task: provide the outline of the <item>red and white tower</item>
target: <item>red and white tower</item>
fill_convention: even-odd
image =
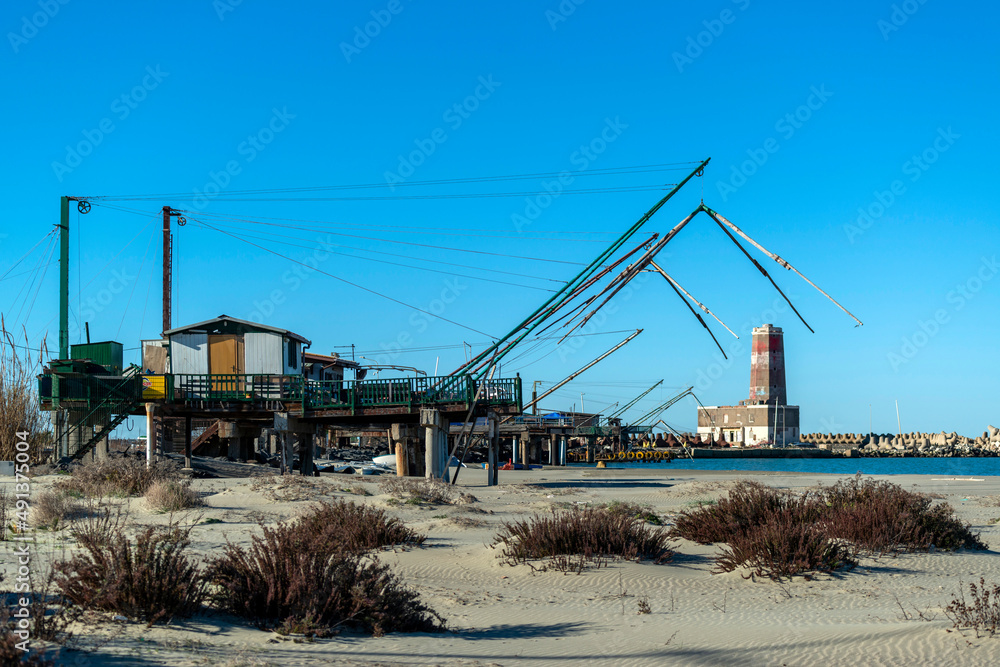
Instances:
[[[752,344],[750,390],[750,397],[744,404],[749,405],[767,404],[772,405],[787,405],[787,398],[782,328],[767,324],[752,330]]]

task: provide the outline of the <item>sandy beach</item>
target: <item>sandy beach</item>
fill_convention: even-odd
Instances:
[[[406,505],[380,492],[376,477],[331,475],[319,478],[211,479],[193,481],[208,506],[188,513],[186,520],[202,522],[192,532],[194,554],[203,558],[218,553],[227,540],[246,544],[258,521],[275,522],[296,516],[315,498],[344,498],[383,507],[429,538],[421,548],[381,552],[380,557],[448,621],[446,634],[391,634],[377,639],[353,633],[312,641],[258,630],[229,615],[210,613],[147,629],[144,623],[106,621],[88,629],[78,628],[80,646],[94,651],[62,651],[60,665],[319,665],[323,664],[562,665],[583,663],[625,665],[811,665],[840,661],[868,665],[991,665],[1000,661],[1000,637],[977,639],[973,633],[953,631],[941,609],[971,581],[1000,582],[1000,527],[991,522],[1000,518],[1000,477],[898,476],[888,478],[906,488],[939,495],[981,534],[990,552],[924,553],[862,560],[856,570],[781,583],[743,578],[740,573],[712,574],[714,548],[678,539],[671,564],[620,562],[574,574],[532,571],[528,566],[503,566],[489,546],[500,522],[560,507],[620,500],[649,506],[668,526],[677,512],[722,495],[738,479],[752,478],[776,487],[798,490],[838,480],[836,475],[689,471],[677,470],[605,470],[570,468],[501,472],[501,486],[489,488],[483,470],[463,469],[458,486],[477,501],[450,505]],[[73,540],[65,529],[38,532],[37,553],[49,559],[71,548]],[[141,498],[130,501],[132,526],[167,523],[169,516],[148,511]],[[6,542],[4,564],[6,576],[12,575],[11,542]],[[50,476],[35,479],[35,493],[57,479]],[[647,602],[651,613],[639,614],[640,601]]]

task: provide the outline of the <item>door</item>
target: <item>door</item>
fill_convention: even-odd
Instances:
[[[211,381],[211,387],[213,394],[219,394],[234,395],[244,390],[244,380],[242,376],[244,372],[244,354],[242,337],[235,335],[209,335],[208,339],[209,347],[209,372],[212,376]]]

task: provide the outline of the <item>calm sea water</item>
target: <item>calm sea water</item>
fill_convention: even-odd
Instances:
[[[850,474],[858,473],[883,475],[890,474],[904,474],[976,476],[1000,476],[1000,457],[984,458],[849,458],[813,459],[792,458],[770,459],[677,459],[670,463],[633,464],[615,462],[606,464],[610,468],[619,468],[687,470],[766,471],[812,473]]]

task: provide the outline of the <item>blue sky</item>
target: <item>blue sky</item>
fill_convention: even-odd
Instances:
[[[803,431],[867,432],[870,405],[874,431],[895,432],[897,399],[903,430],[978,432],[998,421],[998,222],[996,191],[998,45],[993,31],[1000,9],[971,2],[844,3],[796,6],[741,0],[671,6],[650,2],[451,2],[261,3],[205,0],[157,6],[124,2],[111,12],[78,1],[7,2],[0,14],[5,203],[0,242],[0,309],[7,320],[57,348],[57,265],[43,267],[46,242],[13,267],[57,222],[59,196],[166,195],[139,200],[99,199],[90,215],[73,214],[72,275],[74,342],[85,319],[95,340],[116,339],[129,348],[160,333],[157,214],[163,204],[187,210],[190,224],[175,230],[175,326],[226,314],[288,328],[312,339],[315,351],[358,352],[375,361],[449,372],[464,360],[463,341],[477,351],[508,330],[653,205],[689,162],[713,158],[703,178],[694,180],[642,229],[664,233],[702,200],[802,271],[866,323],[861,328],[808,285],[771,262],[765,265],[817,333],[809,333],[720,230],[701,215],[668,246],[659,263],[742,336],[738,342],[715,324],[727,361],[662,280],[647,273],[587,335],[557,348],[553,340],[501,368],[531,382],[555,383],[640,327],[642,336],[545,402],[551,408],[592,410],[629,399],[664,378],[632,416],[692,384],[704,404],[731,404],[749,393],[749,327],[768,320],[784,328],[790,401],[801,405]],[[568,190],[645,186],[642,191],[564,194],[539,200],[552,176],[443,186],[421,181],[565,172]],[[370,200],[250,201],[243,191],[388,183],[397,187],[255,195],[258,199],[374,196]],[[437,320],[270,254],[221,230],[465,326]],[[696,404],[687,398],[665,416],[676,427],[693,428]],[[399,195],[511,194],[526,196],[401,199]],[[608,169],[671,165],[609,176]]]

